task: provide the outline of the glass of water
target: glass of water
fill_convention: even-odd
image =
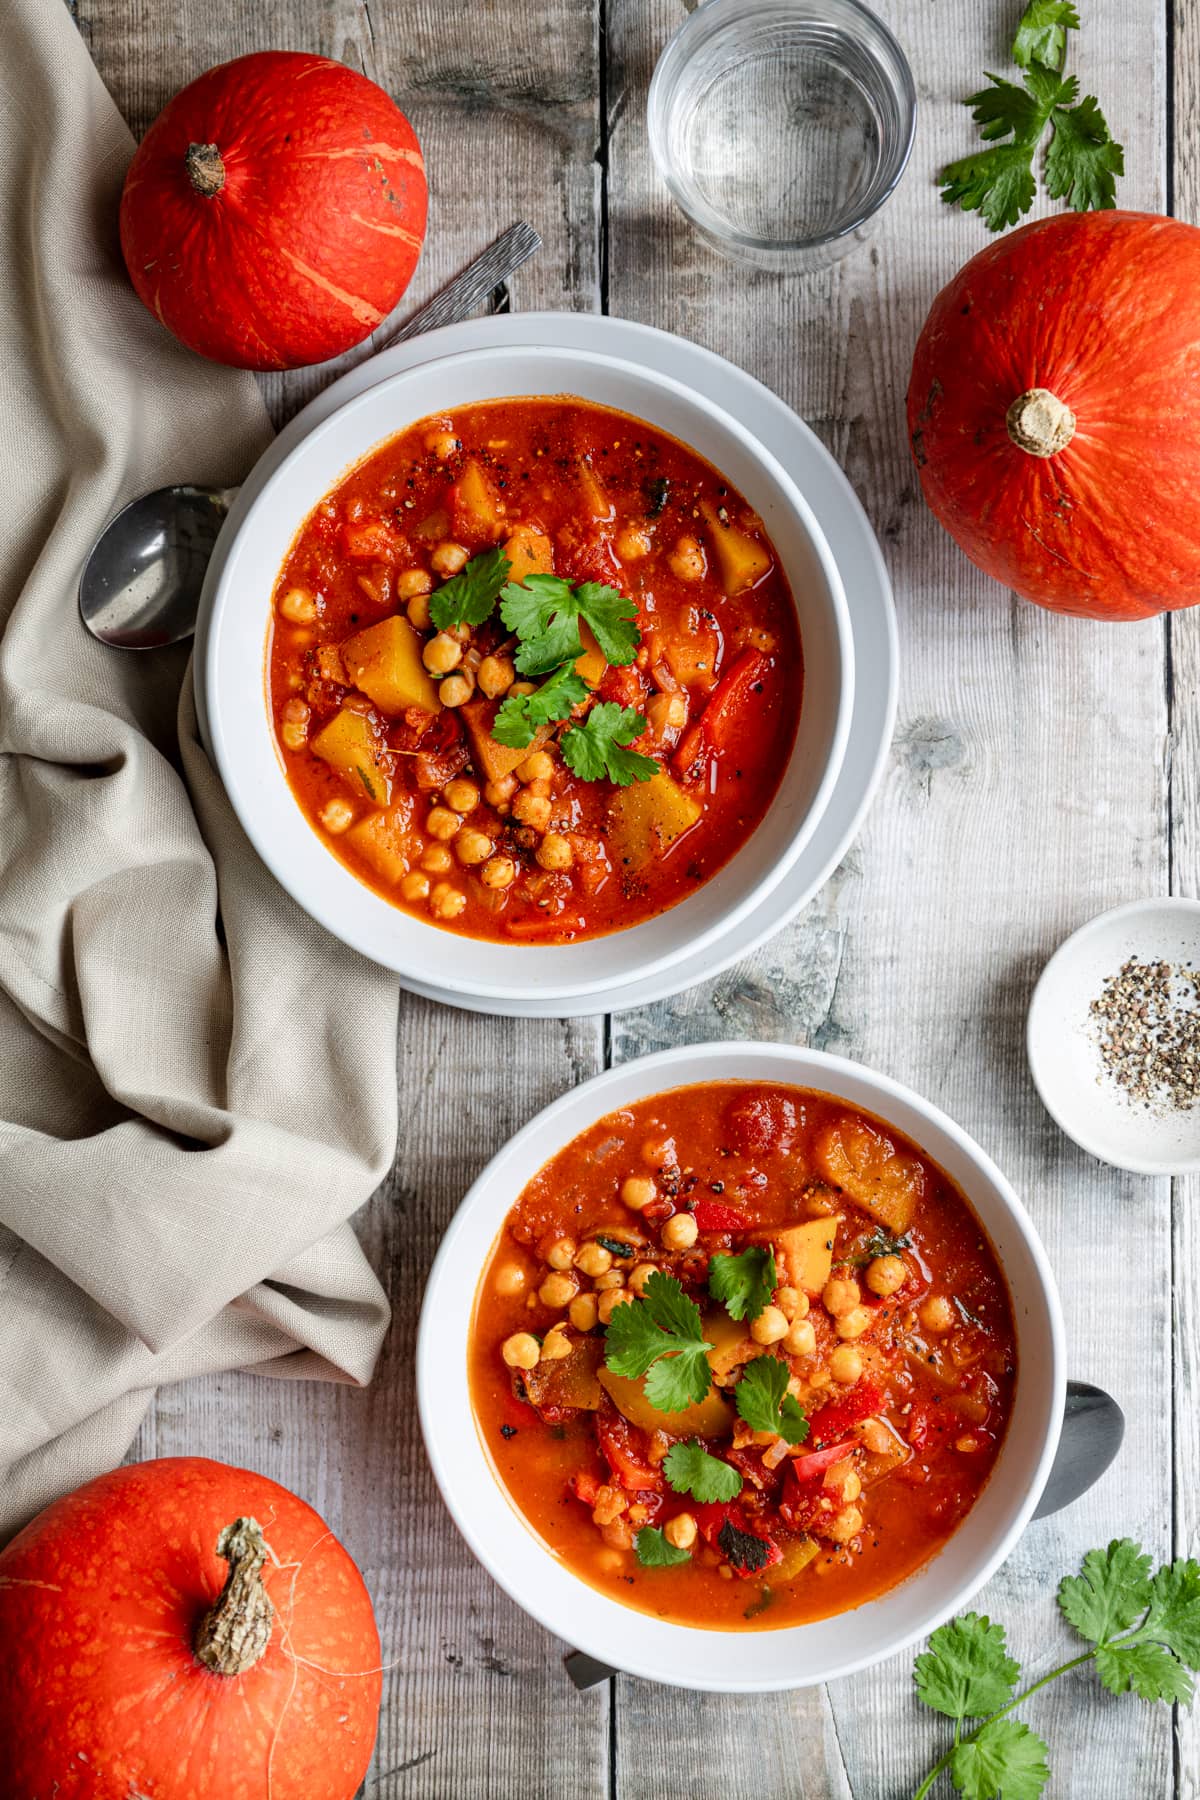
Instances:
[[[836,261],[862,239],[868,222],[893,192],[906,167],[915,134],[916,96],[911,70],[892,32],[858,0],[703,0],[669,41],[655,70],[647,104],[650,140],[657,166],[677,202],[708,241],[724,254],[766,269],[802,272]]]

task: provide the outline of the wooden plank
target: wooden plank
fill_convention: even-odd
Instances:
[[[1118,634],[1040,612],[1007,596],[971,568],[920,505],[905,440],[903,402],[912,348],[933,293],[987,238],[978,221],[941,208],[932,181],[941,163],[969,149],[973,129],[959,102],[999,60],[1017,10],[1012,3],[972,9],[970,28],[948,31],[940,10],[881,3],[916,68],[923,112],[913,165],[872,242],[830,271],[799,280],[748,274],[708,252],[671,207],[648,162],[643,123],[645,90],[658,49],[683,15],[669,0],[638,6],[625,0],[609,12],[614,56],[609,187],[612,311],[692,335],[767,381],[816,427],[854,480],[889,555],[902,627],[903,673],[900,724],[886,781],[867,830],[833,882],[790,931],[740,968],[677,1001],[613,1020],[614,1058],[690,1038],[748,1036],[823,1044],[901,1077],[947,1108],[993,1152],[1029,1202],[1063,1287],[1074,1373],[1115,1390],[1130,1418],[1125,1454],[1094,1494],[1059,1518],[1033,1527],[980,1603],[1008,1623],[1017,1653],[1041,1672],[1068,1639],[1056,1622],[1052,1588],[1088,1547],[1127,1531],[1161,1554],[1169,1544],[1169,1492],[1145,1472],[1169,1468],[1172,1438],[1160,1387],[1170,1357],[1169,1222],[1166,1186],[1124,1178],[1079,1154],[1052,1128],[1030,1085],[1023,1054],[1024,1009],[1037,971],[1064,934],[1103,906],[1166,886],[1163,633],[1155,624]],[[821,1747],[830,1792],[911,1791],[945,1737],[913,1701],[909,1655],[818,1695],[689,1703],[620,1686],[618,1792],[641,1796],[647,1774],[628,1721],[672,1720],[688,1750],[655,1775],[654,1797],[743,1790],[746,1742],[753,1742],[759,1792],[792,1792],[794,1740]],[[1051,1740],[1058,1792],[1098,1796],[1172,1791],[1171,1717],[1166,1708],[1113,1708],[1096,1683],[1071,1680],[1040,1696],[1028,1716]],[[1161,209],[1165,63],[1161,20],[1108,1],[1090,6],[1072,64],[1104,103],[1128,154],[1122,205]],[[1148,1272],[1130,1320],[1129,1268]]]

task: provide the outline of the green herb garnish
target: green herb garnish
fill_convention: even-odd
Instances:
[[[967,99],[982,138],[991,146],[950,164],[940,174],[943,201],[979,211],[992,231],[1012,225],[1031,207],[1036,191],[1034,156],[1049,126],[1053,133],[1045,153],[1044,180],[1052,198],[1066,198],[1075,211],[1110,209],[1115,205],[1115,178],[1124,173],[1123,147],[1114,141],[1094,95],[1078,100],[1079,80],[1061,72],[1069,32],[1079,28],[1079,15],[1069,0],[1030,0],[1018,25],[1011,54],[1022,70],[1022,86],[988,72],[989,85]]]
[[[773,1591],[769,1585],[764,1584],[760,1589],[757,1598],[744,1609],[743,1618],[750,1620],[761,1615],[771,1605],[774,1598]]]
[[[739,1472],[728,1463],[706,1451],[697,1441],[673,1443],[662,1464],[671,1488],[680,1493],[689,1493],[700,1503],[729,1502],[737,1498],[742,1489],[743,1479]]]
[[[911,1247],[911,1237],[907,1234],[894,1236],[879,1227],[860,1251],[852,1256],[838,1259],[838,1267],[864,1267],[876,1259],[891,1255],[898,1255]]]
[[[751,1361],[734,1389],[734,1400],[739,1415],[753,1430],[772,1433],[793,1446],[804,1441],[809,1433],[808,1421],[795,1397],[787,1391],[790,1374],[789,1364],[776,1357],[765,1354]]]
[[[530,676],[543,674],[584,654],[578,623],[582,619],[589,625],[608,663],[621,666],[633,661],[640,638],[635,604],[610,586],[586,582],[575,587],[559,576],[532,573],[521,583],[507,583],[501,597],[501,618],[520,641],[515,660],[519,672]]]
[[[561,740],[562,754],[569,767],[582,779],[591,781],[606,778],[623,788],[633,782],[650,780],[659,773],[660,765],[655,759],[625,748],[646,730],[646,719],[632,708],[624,708],[614,702],[601,702],[594,707],[582,725],[570,727]]]
[[[602,1234],[596,1233],[594,1240],[597,1244],[606,1249],[614,1256],[624,1259],[631,1259],[635,1256],[634,1246],[626,1241]]]
[[[770,1302],[777,1283],[777,1273],[773,1250],[753,1246],[736,1255],[717,1253],[710,1260],[708,1287],[713,1298],[723,1303],[735,1320],[756,1319]]]
[[[606,1365],[613,1373],[634,1380],[645,1377],[644,1390],[649,1403],[664,1413],[679,1411],[704,1399],[712,1383],[707,1353],[713,1346],[704,1339],[699,1308],[684,1294],[680,1281],[657,1270],[647,1280],[641,1298],[614,1309],[606,1331]]]
[[[480,625],[490,616],[511,569],[511,563],[500,548],[496,547],[477,555],[432,595],[429,602],[430,618],[439,631],[460,625]]]
[[[540,727],[569,717],[574,708],[588,698],[589,688],[570,663],[565,663],[530,695],[511,695],[503,701],[493,722],[491,734],[496,741],[510,748],[524,748],[531,745]]]
[[[691,1560],[689,1551],[670,1544],[661,1529],[653,1527],[644,1527],[635,1534],[634,1542],[638,1562],[647,1567],[665,1567],[674,1566]]]
[[[1189,1702],[1194,1692],[1190,1671],[1200,1670],[1200,1564],[1191,1559],[1162,1566],[1151,1576],[1151,1560],[1132,1540],[1122,1538],[1084,1556],[1081,1575],[1063,1578],[1058,1591],[1059,1609],[1091,1647],[1014,1694],[1021,1667],[1009,1654],[1003,1627],[971,1611],[933,1632],[927,1650],[915,1659],[914,1676],[919,1699],[955,1722],[955,1740],[917,1789],[913,1800],[924,1800],[941,1774],[948,1771],[956,1789],[971,1800],[1036,1800],[1050,1777],[1046,1744],[1026,1724],[1009,1716],[1019,1704],[1048,1683],[1090,1661],[1105,1686],[1116,1696],[1132,1690],[1148,1701]],[[984,1721],[964,1735],[964,1721],[978,1718]]]

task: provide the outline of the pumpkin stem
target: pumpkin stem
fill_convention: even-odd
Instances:
[[[200,1621],[193,1644],[196,1658],[210,1671],[227,1676],[240,1675],[255,1665],[266,1652],[276,1613],[260,1576],[269,1552],[260,1525],[252,1518],[239,1518],[223,1530],[216,1544],[217,1553],[229,1562],[229,1572],[219,1598]]]
[[[188,176],[195,191],[205,197],[211,197],[219,193],[225,184],[226,174],[225,167],[217,145],[192,142],[188,148],[185,160]]]
[[[1025,452],[1038,457],[1051,457],[1065,448],[1075,433],[1077,420],[1072,410],[1049,389],[1033,388],[1020,395],[1008,408],[1006,422],[1011,441]]]

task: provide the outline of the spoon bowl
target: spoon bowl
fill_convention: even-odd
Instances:
[[[114,517],[94,544],[80,578],[79,604],[82,621],[93,636],[115,648],[141,650],[157,648],[183,641],[194,632],[205,574],[211,554],[237,490],[178,485],[157,490],[133,500]]]

